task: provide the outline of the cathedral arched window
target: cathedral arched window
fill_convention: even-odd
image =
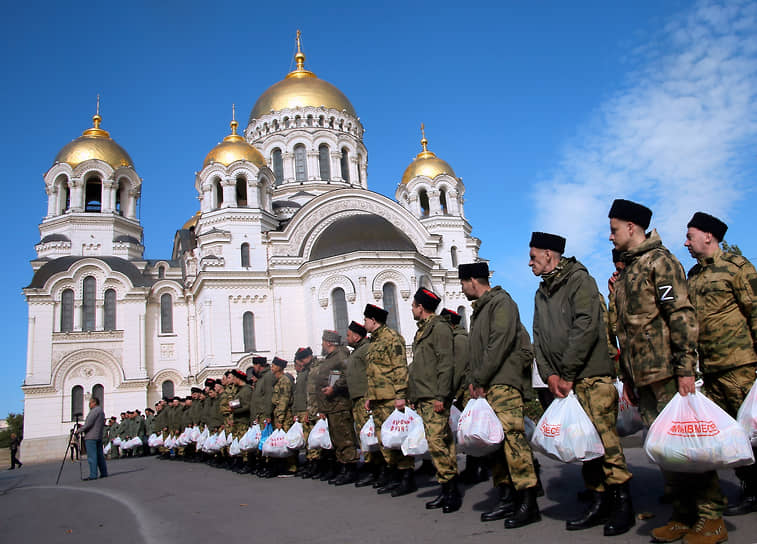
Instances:
[[[330,180],[331,173],[330,172],[330,157],[329,148],[327,144],[321,144],[318,149],[319,151],[319,168],[320,176],[321,180],[327,181]]]
[[[298,181],[307,181],[307,162],[306,149],[303,144],[299,144],[294,146],[295,172],[295,179]]]
[[[450,250],[452,268],[457,268],[458,266],[458,261],[457,248],[456,246],[452,246]]]
[[[283,183],[283,165],[282,152],[280,148],[275,148],[272,153],[272,160],[273,170],[275,178],[275,185],[278,186]]]
[[[113,289],[107,289],[104,294],[104,330],[116,330],[116,291]]]
[[[90,276],[83,279],[82,314],[82,331],[94,331],[96,326],[96,281],[94,277]]]
[[[429,216],[430,210],[429,200],[427,191],[423,188],[419,193],[419,201],[421,209],[421,217],[425,217]]]
[[[85,184],[85,212],[91,212],[95,213],[101,211],[102,201],[102,185],[101,180],[97,177],[90,177]]]
[[[173,321],[172,298],[170,294],[164,293],[160,299],[160,331],[164,334],[173,332]]]
[[[76,421],[77,415],[80,419],[83,415],[84,399],[84,393],[82,385],[77,385],[72,388],[71,393],[71,421]]]
[[[62,174],[55,180],[55,185],[57,188],[57,197],[56,210],[57,214],[62,214],[70,208],[70,190],[68,184],[68,178]]]
[[[213,198],[215,206],[213,207],[216,209],[220,208],[223,202],[223,189],[221,183],[218,179],[213,182]]]
[[[98,399],[100,407],[104,409],[104,386],[101,384],[97,384],[93,386],[91,396]]]
[[[161,387],[162,397],[171,399],[174,395],[174,383],[170,380],[166,380],[162,382]]]
[[[67,289],[62,292],[61,301],[61,315],[60,328],[61,332],[72,332],[74,328],[74,291],[70,289]]]
[[[349,324],[347,305],[345,293],[344,289],[338,287],[332,291],[331,298],[333,312],[334,328],[344,339],[347,333],[347,328]]]
[[[158,269],[158,278],[160,279],[164,279],[165,277],[165,267],[163,266],[159,266]],[[193,230],[194,228],[195,227],[191,227],[190,230]]]
[[[244,352],[255,352],[255,341],[254,318],[254,314],[248,311],[243,314],[243,330]]]
[[[128,197],[129,185],[127,181],[121,178],[118,183],[116,190],[116,197],[115,210],[119,215],[124,216],[128,211],[124,209],[129,205]]]
[[[460,324],[463,328],[467,329],[467,324],[466,309],[464,306],[460,306],[457,308],[457,312],[461,317]]]
[[[395,331],[400,332],[397,308],[396,286],[392,283],[385,283],[382,289],[384,310],[388,311],[387,322],[387,326]]]
[[[349,152],[347,148],[342,148],[342,153],[340,161],[341,172],[341,176],[344,182],[350,182],[349,167]]]
[[[445,216],[448,212],[448,208],[446,194],[446,190],[442,189],[439,196],[440,200],[440,205],[442,212]]]
[[[244,242],[241,246],[241,267],[250,267],[250,259],[249,244]]]
[[[236,195],[237,207],[247,207],[247,200],[248,202],[247,193],[247,182],[245,178],[240,176],[236,181]]]

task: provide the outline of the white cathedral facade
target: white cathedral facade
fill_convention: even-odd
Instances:
[[[189,388],[230,368],[248,369],[253,354],[292,360],[296,348],[309,345],[319,352],[322,329],[336,329],[344,335],[351,319],[361,322],[365,303],[378,304],[389,311],[389,323],[411,344],[416,328],[409,307],[414,290],[423,285],[442,296],[442,305],[469,316],[470,305],[460,291],[456,264],[477,261],[480,241],[473,236],[463,208],[464,185],[448,164],[429,151],[424,134],[422,150],[404,172],[393,199],[368,190],[367,157],[362,125],[351,103],[337,88],[306,69],[299,45],[295,69],[258,98],[242,136],[233,120],[231,134],[209,152],[194,182],[201,208],[175,235],[172,254],[164,259],[144,259],[143,231],[136,211],[143,182],[130,156],[100,126],[100,115],[93,117],[94,126],[61,149],[44,177],[48,206],[41,224],[31,282],[23,291],[28,304],[28,341],[24,396],[24,461],[56,459],[63,453],[75,413],[86,413],[86,399],[97,394],[108,416],[151,406],[164,394],[188,395]]]

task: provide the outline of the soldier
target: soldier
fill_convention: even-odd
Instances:
[[[408,381],[405,341],[400,334],[386,326],[387,311],[377,306],[369,304],[364,308],[365,327],[371,334],[371,343],[366,355],[367,365],[367,384],[365,408],[372,411],[378,439],[386,465],[373,485],[378,494],[391,493],[394,497],[414,492],[417,488],[414,477],[414,458],[402,455],[401,451],[384,448],[381,442],[381,426],[395,409],[404,411],[406,404]]]
[[[308,381],[313,359],[313,353],[310,347],[299,347],[296,352],[294,358],[297,377],[294,388],[292,410],[296,419],[302,424],[304,437],[306,444],[314,422],[308,411]],[[315,449],[306,449],[306,464],[298,470],[296,475],[306,478],[310,477],[316,469],[316,465],[318,460],[319,450]]]
[[[695,311],[689,300],[684,272],[680,262],[664,247],[656,230],[646,233],[653,213],[648,207],[626,200],[616,199],[610,210],[610,239],[626,266],[615,282],[617,321],[616,328],[621,350],[621,368],[624,398],[633,405],[638,405],[645,424],[650,425],[677,391],[681,396],[695,393],[696,344],[698,332]],[[677,473],[663,470],[663,476],[673,496],[673,511],[671,519],[667,524],[652,531],[653,538],[659,542],[670,542],[683,538],[688,542],[720,542],[728,536],[721,516],[726,505],[715,470],[697,474]],[[716,533],[722,540],[706,540],[706,533]]]
[[[430,290],[420,288],[415,294],[410,308],[418,327],[413,344],[413,363],[409,366],[408,397],[422,418],[429,449],[441,489],[439,495],[425,505],[426,509],[442,508],[444,514],[458,511],[462,503],[462,497],[457,486],[458,477],[455,444],[449,424],[450,408],[456,391],[453,387],[454,368],[453,333],[448,323],[434,313],[442,299]]]
[[[145,419],[139,410],[135,410],[134,415],[134,436],[140,438],[142,444],[136,452],[141,456],[145,456],[149,454],[149,449],[147,445],[147,428]]]
[[[231,378],[238,389],[236,395],[228,404],[232,412],[233,420],[233,427],[231,431],[235,439],[241,439],[247,431],[249,427],[253,392],[247,381],[247,377],[246,373],[236,369],[231,372]],[[230,470],[242,474],[249,474],[252,469],[249,462],[249,458],[245,458],[245,455],[239,455],[234,460]]]
[[[542,279],[536,292],[533,328],[535,353],[540,375],[556,398],[564,398],[573,390],[598,432],[605,451],[603,457],[583,463],[582,470],[583,479],[592,499],[587,511],[580,518],[566,521],[567,530],[577,530],[603,524],[605,537],[626,533],[635,523],[628,482],[631,478],[616,429],[618,410],[618,394],[614,382],[615,374],[607,347],[607,326],[605,313],[596,283],[584,266],[573,257],[564,258],[565,238],[552,234],[534,231],[530,243],[529,264],[534,275]]]
[[[313,427],[319,419],[327,417],[319,413],[318,390],[318,369],[323,360],[314,358],[310,366],[310,371],[308,375],[306,389],[308,412],[308,417]],[[309,476],[311,479],[319,479],[328,474],[330,466],[333,462],[333,451],[318,449],[308,450],[308,457],[313,459],[313,468]]]
[[[496,457],[493,472],[494,484],[499,491],[499,500],[493,511],[482,514],[482,522],[505,518],[505,528],[515,528],[541,520],[536,498],[538,482],[531,451],[525,436],[523,391],[530,381],[533,357],[528,334],[520,321],[518,307],[507,292],[499,286],[490,287],[488,265],[483,262],[459,265],[458,271],[463,293],[473,304],[469,337],[470,373],[470,393],[472,398],[485,398],[499,418],[505,433],[503,448]],[[517,496],[513,498],[513,487]]]
[[[253,359],[253,371],[257,379],[253,392],[252,403],[252,419],[257,421],[262,430],[266,424],[271,424],[272,414],[272,399],[274,380],[271,370],[266,357],[256,355]],[[258,464],[256,474],[259,476],[264,476],[266,471],[266,464],[262,462]],[[260,460],[260,450],[256,449],[252,451],[254,459]]]
[[[354,349],[345,362],[345,377],[349,394],[352,402],[352,414],[358,433],[368,421],[369,414],[365,407],[365,397],[367,386],[366,368],[367,364],[366,355],[370,345],[367,335],[367,329],[361,324],[353,321],[348,325],[347,336],[348,345]],[[365,487],[374,483],[383,464],[383,456],[369,451],[363,451],[364,463],[364,474],[355,481],[355,487]]]
[[[345,376],[345,360],[350,354],[341,344],[341,337],[336,331],[324,330],[322,336],[322,347],[325,357],[316,372],[316,395],[320,413],[327,416],[329,433],[334,449],[339,469],[337,474],[336,465],[328,473],[329,478],[322,477],[321,479],[335,485],[344,485],[355,482],[357,477],[357,462],[359,458],[357,453],[352,408]]]
[[[293,423],[292,413],[293,378],[284,372],[288,362],[278,357],[273,357],[271,369],[274,381],[272,396],[272,424],[275,429],[280,429],[287,433]],[[292,477],[296,470],[296,453],[284,459],[275,459],[273,463],[269,463],[269,471],[264,475],[268,477]]]
[[[211,433],[216,432],[223,424],[224,420],[220,410],[220,396],[222,389],[221,381],[211,380],[213,384],[212,386],[208,386],[208,398],[205,404],[205,423]]]
[[[696,212],[688,224],[685,245],[697,263],[688,273],[688,291],[690,299],[695,308],[699,325],[698,348],[700,370],[703,374],[704,388],[707,395],[734,418],[754,383],[757,358],[755,347],[757,340],[757,270],[744,256],[722,252],[719,245],[727,230],[727,224],[708,214]],[[729,506],[724,512],[726,516],[741,515],[757,510],[757,464],[734,469],[742,485],[740,503]]]

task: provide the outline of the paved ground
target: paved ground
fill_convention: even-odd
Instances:
[[[150,543],[172,544],[249,542],[264,539],[275,544],[291,542],[326,543],[464,542],[497,543],[508,537],[535,542],[649,542],[649,530],[667,521],[671,507],[657,504],[662,482],[657,468],[646,461],[637,439],[630,440],[626,451],[634,476],[632,488],[637,512],[649,512],[655,517],[638,522],[632,532],[606,540],[600,527],[578,532],[565,532],[564,521],[580,513],[583,507],[574,497],[581,485],[579,465],[562,465],[540,456],[547,495],[539,500],[544,521],[518,530],[505,530],[501,522],[480,523],[479,516],[492,502],[494,495],[489,482],[466,488],[463,509],[450,515],[425,510],[422,503],[435,495],[437,485],[424,476],[418,479],[420,488],[416,494],[398,498],[376,495],[372,488],[336,487],[300,478],[262,480],[251,476],[243,476],[204,465],[144,458],[110,461],[110,478],[91,482],[80,481],[79,463],[66,463],[59,487],[54,485],[60,464],[26,465],[20,470],[0,472],[0,532],[3,542],[57,542]],[[727,520],[731,543],[757,543],[757,513]],[[739,493],[732,473],[722,473],[724,491],[733,500]],[[81,467],[86,474],[86,460]]]

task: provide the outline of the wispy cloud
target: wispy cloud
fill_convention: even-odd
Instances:
[[[568,143],[553,174],[539,184],[535,196],[535,227],[565,233],[569,240],[569,252],[581,256],[588,262],[608,263],[609,252],[607,211],[614,198],[623,197],[643,202],[654,210],[653,224],[670,246],[679,246],[685,225],[693,212],[702,209],[725,218],[743,192],[750,189],[743,168],[747,159],[753,163],[757,130],[757,5],[753,2],[719,2],[703,1],[666,23],[662,32],[636,47],[631,57],[629,73],[621,88],[598,107],[593,118],[588,120],[574,141]]]

